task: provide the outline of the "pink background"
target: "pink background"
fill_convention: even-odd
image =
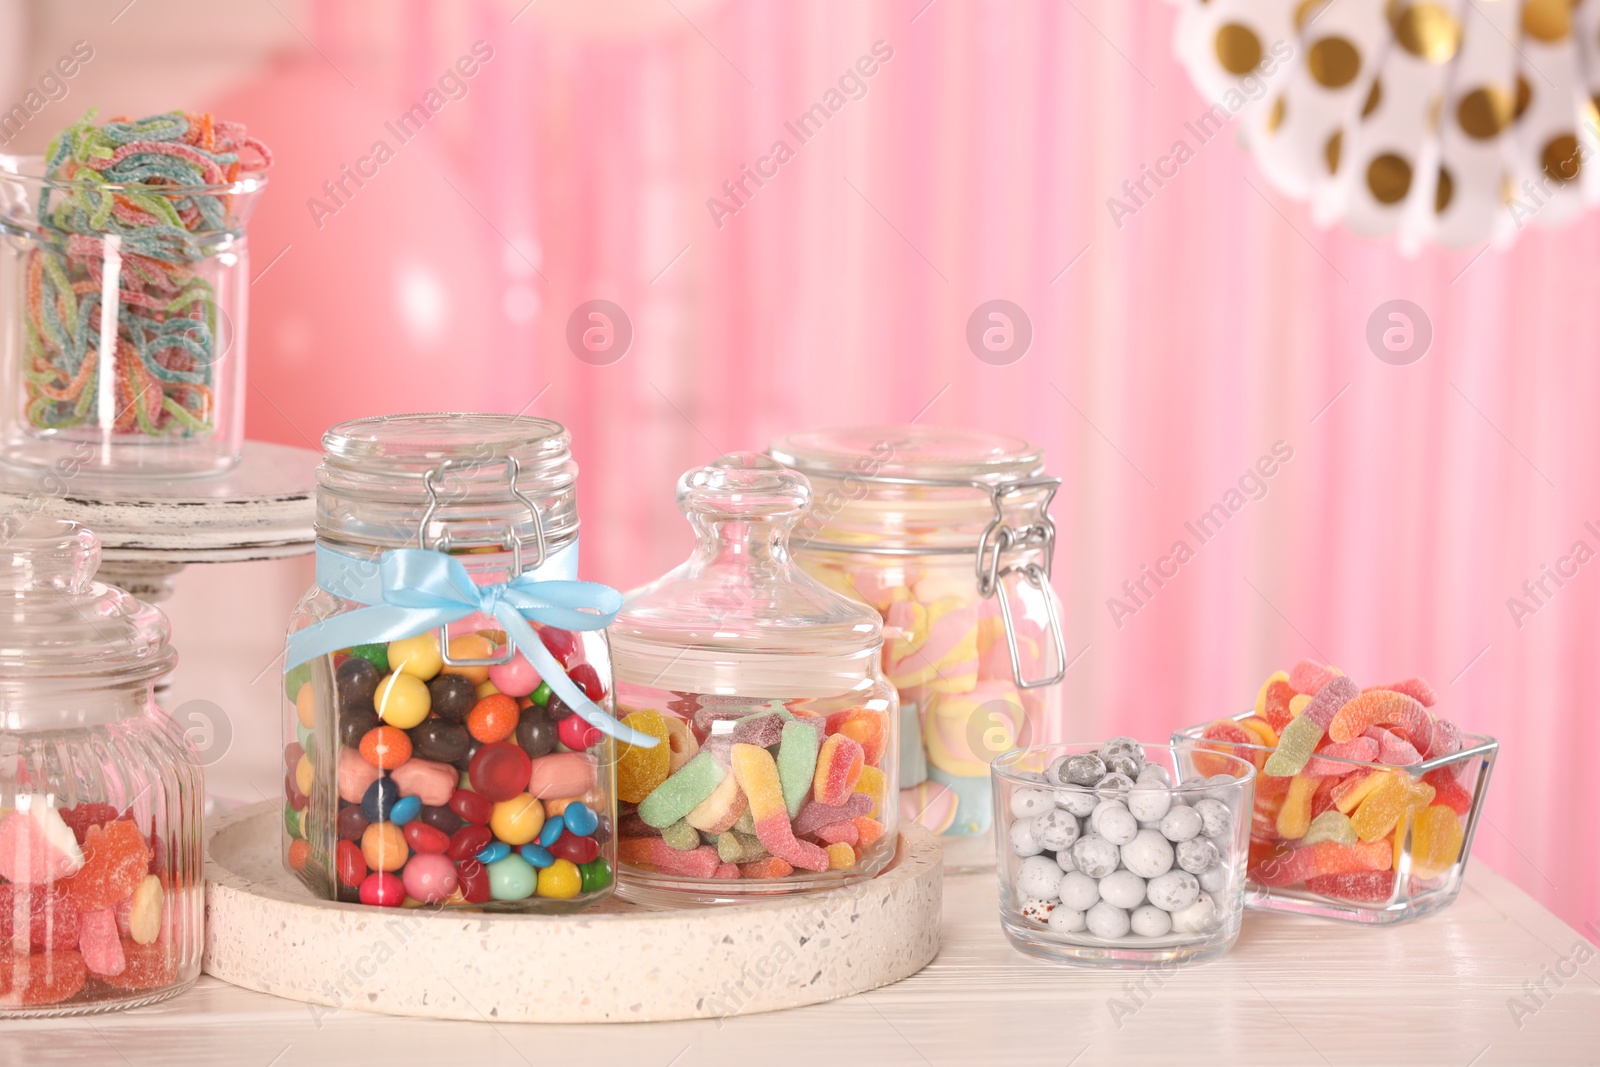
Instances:
[[[413,3],[286,4],[265,16],[258,51],[214,72],[199,103],[244,121],[278,150],[279,163],[250,239],[260,277],[252,290],[250,436],[309,446],[337,419],[414,409],[527,410],[568,424],[582,468],[585,574],[627,589],[674,565],[690,545],[671,492],[681,470],[809,425],[910,420],[1015,432],[1043,445],[1058,476],[1056,583],[1068,609],[1070,735],[1164,737],[1171,728],[1242,709],[1267,673],[1307,656],[1330,660],[1366,684],[1421,673],[1441,692],[1443,713],[1504,743],[1476,853],[1573,924],[1599,918],[1600,854],[1581,814],[1600,810],[1592,678],[1600,645],[1600,560],[1587,564],[1519,627],[1506,602],[1581,539],[1600,551],[1600,458],[1596,219],[1525,235],[1513,250],[1401,257],[1388,245],[1315,230],[1304,207],[1274,195],[1229,135],[1211,141],[1119,229],[1105,202],[1171,146],[1205,105],[1171,55],[1172,8],[1155,0],[1048,2],[611,3],[576,5],[481,2]],[[271,671],[252,684],[309,569],[300,564],[191,570],[171,606],[192,665],[177,691],[236,706],[239,737],[276,729]],[[306,205],[479,39],[495,49],[469,86],[319,229]],[[571,309],[595,297],[620,303],[636,331],[627,355],[608,367],[580,362],[563,341]],[[968,315],[993,297],[1021,305],[1035,329],[1030,351],[1009,367],[980,362],[964,341]],[[1391,299],[1413,300],[1432,321],[1432,348],[1409,367],[1380,363],[1364,341],[1369,315]],[[784,129],[880,39],[894,55],[808,144]],[[1280,440],[1294,455],[1209,544],[1184,530]],[[705,201],[783,137],[796,153],[738,213],[715,225]],[[1106,602],[1182,537],[1198,552],[1139,612],[1115,622]],[[228,758],[241,798],[276,788],[266,747]],[[118,43],[107,37],[100,72],[116,69]]]

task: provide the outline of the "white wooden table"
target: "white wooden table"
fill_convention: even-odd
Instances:
[[[1089,970],[1044,964],[1011,951],[997,926],[993,880],[978,875],[950,878],[945,885],[944,947],[922,974],[869,994],[786,1012],[705,1021],[591,1027],[417,1021],[344,1010],[335,1013],[235,988],[205,976],[193,991],[162,1005],[116,1015],[7,1023],[0,1027],[0,1065],[95,1064],[226,1064],[231,1066],[356,1065],[647,1067],[736,1064],[756,1067],[957,1064],[1031,1065],[1185,1063],[1526,1065],[1600,1063],[1600,952],[1503,878],[1477,863],[1458,902],[1439,914],[1400,927],[1365,929],[1295,917],[1251,914],[1236,949],[1216,962],[1189,966],[1137,996],[1130,988],[1142,972]],[[1518,1023],[1508,1006],[1543,969],[1552,974],[1581,947],[1590,958]]]

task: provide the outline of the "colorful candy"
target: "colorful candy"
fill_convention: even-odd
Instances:
[[[659,744],[650,748],[625,743],[620,745],[617,763],[617,793],[620,800],[630,803],[640,803],[666,781],[671,772],[672,750],[669,744]],[[622,719],[624,725],[665,741],[670,735],[663,715],[652,708],[633,712]]]
[[[813,779],[813,795],[817,802],[830,805],[841,805],[851,794],[860,778],[864,764],[864,751],[859,743],[844,733],[834,733],[827,737],[818,753]]]

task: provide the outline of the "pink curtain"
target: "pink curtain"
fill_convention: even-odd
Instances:
[[[1154,0],[689,3],[641,5],[638,24],[576,26],[488,0],[458,6],[323,4],[307,32],[320,50],[292,58],[237,102],[288,157],[302,140],[322,154],[278,183],[251,236],[259,261],[295,246],[255,288],[251,435],[304,444],[337,417],[455,405],[546,414],[571,426],[582,466],[585,575],[629,588],[681,560],[691,540],[672,502],[681,470],[800,427],[868,421],[920,421],[1010,431],[1041,443],[1062,478],[1055,580],[1068,608],[1070,734],[1086,740],[1123,732],[1158,741],[1173,728],[1242,709],[1268,672],[1307,656],[1329,660],[1367,684],[1421,673],[1441,692],[1443,713],[1504,743],[1476,853],[1575,924],[1600,893],[1600,856],[1577,814],[1600,809],[1600,728],[1587,706],[1600,639],[1600,561],[1559,563],[1581,542],[1600,552],[1596,219],[1525,235],[1513,251],[1400,257],[1391,246],[1315,230],[1304,207],[1274,195],[1227,132],[1201,145],[1185,126],[1206,108],[1171,56],[1172,9]],[[469,86],[319,232],[305,202],[480,39],[495,49]],[[634,327],[630,350],[610,366],[583,362],[566,345],[568,314],[592,298],[620,304]],[[980,361],[965,341],[968,315],[989,299],[1014,301],[1032,321],[1032,347],[1010,366]],[[1427,355],[1406,367],[1380,362],[1365,340],[1373,309],[1398,298],[1422,307],[1434,331]],[[1106,202],[1182,138],[1195,154],[1119,226]],[[1277,447],[1280,463],[1206,541],[1187,528]],[[1135,601],[1122,590],[1182,541],[1194,555]],[[833,89],[843,103],[804,142],[787,127]],[[417,292],[451,325],[442,336],[415,329]],[[733,205],[723,188],[747,166],[769,174]],[[435,291],[394,274],[409,255],[433,271]],[[1527,595],[1547,563],[1570,576]]]

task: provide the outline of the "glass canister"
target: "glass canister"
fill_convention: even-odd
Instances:
[[[359,420],[336,426],[325,435],[318,495],[317,583],[299,603],[290,627],[286,665],[284,860],[301,881],[324,898],[382,906],[470,907],[506,911],[571,911],[594,902],[612,890],[615,850],[612,733],[654,743],[618,729],[612,717],[610,657],[603,629],[622,602],[620,593],[576,579],[579,527],[569,434],[547,419],[491,414],[421,414]]]
[[[65,461],[85,470],[130,475],[200,475],[226,470],[238,462],[243,441],[249,260],[246,224],[265,183],[266,159],[254,142],[233,143],[207,123],[211,142],[158,145],[167,152],[115,150],[99,133],[59,138],[48,157],[0,157],[0,368],[9,402],[0,417],[0,453],[15,466],[48,467]],[[201,117],[174,113],[132,123],[109,123],[104,127],[136,149],[143,137],[169,136]],[[179,159],[180,154],[212,182],[188,186],[151,178],[171,168],[150,161]]]
[[[1047,511],[1060,479],[1045,476],[1042,451],[1018,438],[965,430],[894,425],[799,432],[775,441],[769,451],[778,461],[806,474],[816,488],[816,501],[797,531],[795,557],[825,584],[877,608],[885,622],[884,671],[899,692],[901,816],[943,834],[947,869],[979,869],[994,864],[988,764],[1005,751],[1061,740],[1064,727],[1059,684],[1067,668],[1058,599],[1050,584],[1055,527]]]
[[[167,622],[160,611],[94,579],[100,546],[93,534],[75,523],[34,518],[0,546],[0,792],[0,1017],[86,1014],[152,1003],[184,991],[198,978],[203,944],[202,816],[203,776],[199,755],[154,700],[154,687],[176,664]]]
[[[618,763],[620,891],[631,900],[714,903],[750,896],[835,886],[873,877],[893,860],[897,838],[897,699],[880,669],[882,624],[875,612],[809,578],[789,557],[788,536],[812,499],[808,480],[758,453],[734,453],[683,475],[676,499],[696,532],[696,547],[687,562],[629,596],[611,629],[617,668],[618,706],[624,724],[664,742],[653,750],[621,745]]]

